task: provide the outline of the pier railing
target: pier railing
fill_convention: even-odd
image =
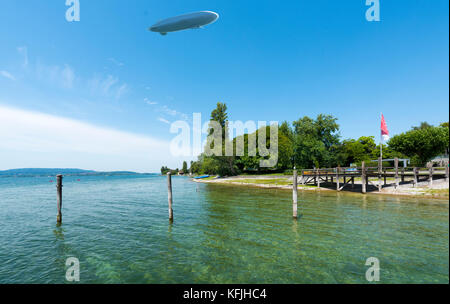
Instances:
[[[363,161],[361,167],[344,167],[307,169],[299,170],[299,183],[303,185],[310,184],[314,184],[319,187],[324,184],[336,184],[336,190],[340,191],[349,185],[354,190],[356,182],[361,185],[361,192],[366,193],[370,186],[375,186],[380,192],[383,187],[393,186],[396,190],[401,184],[410,183],[415,187],[421,182],[428,181],[430,187],[433,185],[433,180],[445,178],[448,183],[449,173],[449,166],[448,162],[444,167],[398,167],[399,162],[398,158],[394,159],[394,167],[383,167],[381,157],[376,167],[366,167]]]

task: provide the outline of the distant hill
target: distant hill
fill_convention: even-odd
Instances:
[[[126,171],[99,172],[98,171],[88,170],[69,168],[64,169],[60,168],[23,168],[21,169],[15,169],[0,171],[0,176],[52,176],[60,174],[68,176],[75,175],[85,175],[83,176],[90,175],[90,176],[97,175],[134,175],[141,174],[136,172]]]

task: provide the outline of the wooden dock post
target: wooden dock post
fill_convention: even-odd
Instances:
[[[449,182],[449,164],[448,162],[444,165],[446,166],[445,171],[445,181],[448,182]]]
[[[336,190],[339,191],[340,191],[340,187],[339,174],[339,168],[340,167],[336,168]]]
[[[351,183],[352,181],[351,188],[354,189],[354,181],[355,177],[353,177],[355,176],[351,177]]]
[[[378,160],[378,191],[381,192],[382,188],[382,157],[379,157]]]
[[[362,193],[366,193],[367,189],[366,188],[366,176],[365,167],[365,163],[366,162],[362,161],[361,174]]]
[[[429,187],[432,187],[433,185],[433,168],[431,165],[429,168]]]
[[[399,161],[397,157],[394,159],[395,175],[395,188],[396,190],[399,186],[399,182],[398,167]]]
[[[169,221],[172,222],[173,222],[173,211],[172,206],[173,202],[172,193],[172,185],[171,172],[169,172],[167,173],[168,181],[168,199],[169,217]]]
[[[297,178],[297,171],[294,167],[293,176],[293,218],[296,219],[298,218],[298,210],[297,203],[298,197]]]
[[[384,170],[384,186],[388,185],[387,184],[387,178],[386,174],[387,170],[385,168]]]
[[[405,181],[405,170],[406,169],[402,168],[401,173],[401,182],[404,183]]]
[[[316,169],[317,182],[317,186],[320,190],[320,169]]]
[[[57,189],[57,223],[60,224],[62,223],[62,186],[63,188],[62,182],[63,176],[61,175],[57,175],[56,179],[57,179],[56,187]]]
[[[413,187],[417,187],[418,183],[418,180],[417,169],[415,166],[413,169],[413,176],[414,174],[413,181]]]

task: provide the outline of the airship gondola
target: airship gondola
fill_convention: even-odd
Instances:
[[[214,22],[220,17],[217,13],[209,11],[202,11],[200,12],[191,13],[169,18],[158,22],[149,28],[150,31],[157,32],[161,34],[161,35],[165,35],[170,32],[174,32],[189,29],[196,29]]]

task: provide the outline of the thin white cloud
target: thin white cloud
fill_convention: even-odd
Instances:
[[[65,66],[61,72],[62,79],[62,83],[64,87],[68,88],[72,88],[73,87],[73,83],[75,78],[75,74],[73,70],[70,66],[66,65]]]
[[[21,167],[75,167],[99,170],[131,170],[141,172],[157,171],[163,165],[175,165],[181,160],[171,157],[169,149],[169,142],[160,140],[147,136],[116,130],[62,117],[7,107],[0,105],[0,170]]]
[[[28,50],[26,46],[21,46],[23,47],[17,47],[17,50],[20,55],[22,55],[23,59],[22,67],[27,67],[29,62],[28,59]]]
[[[127,93],[129,89],[128,85],[125,83],[120,83],[119,78],[112,75],[108,75],[104,77],[96,75],[88,81],[88,85],[90,88],[92,94],[104,96],[114,96],[119,100],[123,95]]]
[[[158,121],[162,122],[166,124],[170,124],[170,121],[169,121],[165,119],[160,117],[159,116]]]
[[[41,81],[50,83],[50,84],[59,86],[65,88],[72,88],[74,84],[75,77],[75,73],[73,69],[69,65],[65,64],[64,66],[52,65],[48,65],[38,62],[36,65],[36,77]]]
[[[155,105],[159,103],[152,101],[151,102],[148,98],[144,98],[144,102],[149,105]]]
[[[119,61],[114,58],[110,57],[112,58],[109,58],[107,59],[116,65],[120,67],[124,66],[124,63],[123,63]]]
[[[16,79],[12,74],[7,71],[3,70],[1,70],[0,73],[0,75],[13,81],[17,80]]]
[[[116,94],[116,98],[119,99],[128,91],[128,86],[125,84],[121,85],[117,90]]]

